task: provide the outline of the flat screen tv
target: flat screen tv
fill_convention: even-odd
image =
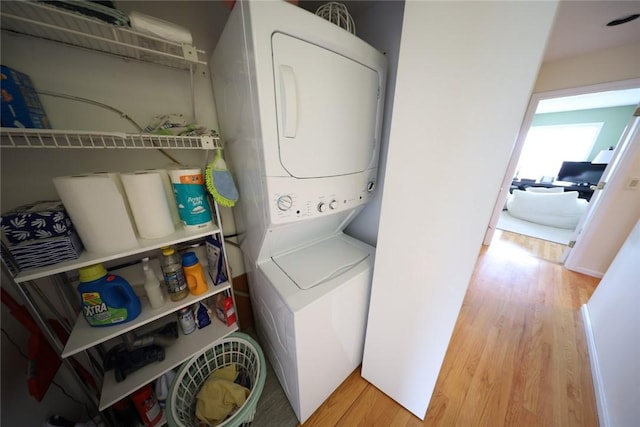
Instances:
[[[593,164],[590,162],[582,162],[564,161],[558,173],[557,180],[560,181],[572,182],[578,184],[588,183],[589,184],[597,184],[599,181],[607,165],[605,164]]]

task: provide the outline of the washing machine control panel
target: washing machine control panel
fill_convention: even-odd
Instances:
[[[270,199],[270,215],[273,223],[282,223],[322,216],[355,208],[373,199],[376,178],[374,170],[355,176],[346,176],[312,179],[268,178],[268,184]]]

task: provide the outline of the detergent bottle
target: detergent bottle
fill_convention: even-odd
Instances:
[[[83,314],[89,324],[96,327],[107,326],[126,322],[134,319],[140,314],[141,308],[140,300],[135,294],[130,284],[122,277],[108,273],[102,264],[96,264],[78,269],[80,282],[78,287],[81,297]]]
[[[193,252],[185,252],[182,257],[182,266],[189,290],[192,295],[199,295],[207,291],[208,287],[204,274],[203,269],[195,253]]]

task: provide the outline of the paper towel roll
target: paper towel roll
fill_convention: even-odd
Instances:
[[[174,196],[173,189],[169,175],[167,169],[145,169],[145,171],[152,172],[156,172],[160,174],[163,184],[164,189],[171,213],[172,220],[174,225],[181,224],[181,220],[180,219],[176,201]]]
[[[119,190],[114,176],[110,174],[87,174],[89,175],[66,176],[53,178],[54,185],[87,251],[101,253],[111,253],[130,249],[138,246],[137,238],[126,208],[126,202]]]
[[[98,171],[96,172],[91,172],[91,175],[95,175],[106,176],[110,178],[114,183],[124,201],[125,208],[130,222],[136,236],[138,235],[135,222],[131,208],[128,202],[127,196],[123,185],[121,179],[120,174],[115,172],[108,172]]]
[[[135,222],[140,238],[152,239],[167,236],[175,231],[171,213],[160,173],[147,171],[140,171],[129,173],[122,173],[120,175]]]
[[[211,224],[211,213],[204,185],[204,180],[201,169],[197,168],[177,168],[168,170],[180,218],[186,230],[191,230],[200,229],[206,227]]]
[[[173,23],[148,15],[135,11],[131,11],[129,14],[130,26],[137,31],[159,37],[167,40],[189,45],[193,44],[191,32],[188,29]]]

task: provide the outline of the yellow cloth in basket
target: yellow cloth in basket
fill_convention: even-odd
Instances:
[[[196,411],[196,415],[198,419],[211,425],[215,425],[226,419],[230,414],[238,408],[243,405],[251,390],[233,382],[237,376],[236,365],[229,365],[227,367],[214,371],[207,379],[197,396]]]

